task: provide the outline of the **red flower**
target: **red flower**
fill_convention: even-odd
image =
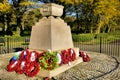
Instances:
[[[10,62],[7,66],[7,71],[12,72],[15,70],[16,70],[16,69],[18,65],[19,61],[14,61]]]
[[[42,80],[50,80],[50,78],[48,77],[46,77]]]
[[[81,57],[85,56],[84,55],[84,52],[83,51],[79,51],[80,58]]]
[[[22,50],[22,54],[21,52],[20,57],[18,61],[11,61],[7,66],[7,71],[12,72],[13,71],[17,71],[15,72],[21,74],[24,73],[28,76],[32,77],[36,75],[37,75],[37,74],[39,71],[39,63],[37,63],[38,55],[38,53],[36,51],[30,52],[27,50],[23,51]]]
[[[31,62],[29,67],[28,67],[28,69],[26,69],[26,72],[25,73],[28,76],[32,77],[38,74],[37,73],[39,72],[40,69],[39,69],[39,63],[34,63],[34,62]],[[27,68],[27,67],[26,68]]]
[[[30,54],[29,53],[29,51],[27,50],[23,51],[22,52],[20,55],[20,58],[18,59],[22,60],[26,60],[26,55]]]
[[[71,49],[68,49],[69,54],[70,52],[70,57],[71,61],[74,61],[76,58],[76,54],[74,50],[70,48]]]
[[[62,61],[63,64],[67,64],[71,61],[74,61],[76,58],[76,54],[74,50],[70,48],[71,49],[61,51],[61,55]],[[61,65],[61,64],[60,63],[60,65]]]
[[[25,72],[25,67],[27,63],[25,61],[19,60],[18,66],[17,67],[15,71],[17,72],[15,73],[22,74]]]
[[[30,63],[31,62],[36,62],[36,60],[38,57],[38,53],[35,51],[31,51],[33,52],[28,52],[30,53],[26,55],[26,62]]]
[[[84,62],[89,62],[90,60],[90,58],[87,53],[86,53],[82,51],[80,52],[79,53],[82,58]]]

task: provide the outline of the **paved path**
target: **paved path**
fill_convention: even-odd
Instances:
[[[85,62],[81,63],[78,65],[66,71],[55,77],[53,78],[56,80],[120,80],[120,66],[119,61],[118,63],[116,59],[106,55],[98,53],[90,52],[88,52],[91,58],[91,61],[89,62]],[[4,55],[0,55],[0,80],[42,80],[42,78],[34,77],[35,78],[26,77],[24,74],[20,75],[19,75],[14,72],[11,73],[6,71],[5,68],[6,64],[8,64],[8,61],[12,55],[8,54]],[[2,58],[3,57],[5,58]]]
[[[56,80],[120,80],[120,66],[116,59],[106,55],[98,53],[89,52],[90,58],[91,56],[91,60],[92,61],[88,62],[81,63],[73,68],[72,68],[67,71],[63,73],[58,76],[55,77]]]

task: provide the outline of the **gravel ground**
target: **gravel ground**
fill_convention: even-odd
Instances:
[[[55,80],[120,80],[120,66],[119,62],[116,61],[116,59],[107,55],[93,52],[87,52],[91,58],[91,61],[89,62],[83,62],[72,68],[68,70],[63,73],[59,74],[59,75],[54,77]],[[8,64],[9,60],[13,55],[14,54],[3,54],[5,55],[0,55],[0,80],[40,80],[44,79],[40,77],[35,77],[31,78],[24,75],[25,74],[20,75],[15,73],[16,72],[7,72],[6,69],[6,65]]]
[[[109,56],[102,54],[99,53],[98,55],[98,53],[88,52],[91,58],[91,61],[89,62],[85,62],[81,63],[73,68],[72,68],[61,74],[55,77],[55,79],[60,80],[120,80],[120,68],[119,63],[117,63],[115,59]]]

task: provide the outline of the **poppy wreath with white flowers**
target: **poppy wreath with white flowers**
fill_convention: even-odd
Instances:
[[[70,48],[71,49],[61,51],[62,64],[67,64],[72,61],[74,61],[76,58],[76,54],[74,50]]]
[[[31,51],[31,53],[29,50],[25,50],[21,52],[21,53],[18,57],[20,58],[18,59],[17,60],[15,56],[15,58],[13,57],[10,61],[10,62],[7,66],[7,71],[12,72],[12,71],[16,71],[16,73],[20,74],[24,73],[28,76],[32,77],[36,75],[37,75],[38,71],[39,73],[40,68],[46,70],[52,70],[56,68],[60,65],[65,64],[69,64],[70,62],[75,60],[76,58],[76,54],[74,50],[70,48],[71,49],[64,50],[59,53],[57,52],[50,52],[52,51],[43,52],[39,53],[35,51]]]
[[[12,59],[14,60],[11,59],[10,63],[7,65],[7,71],[12,72],[12,71],[16,71],[16,73],[20,74],[24,73],[28,76],[32,77],[36,75],[39,71],[39,67],[40,67],[37,61],[38,55],[39,54],[35,51],[29,52],[28,50],[24,50],[24,52],[23,50],[19,56],[19,59],[17,60]]]
[[[90,58],[88,54],[82,51],[79,51],[79,54],[82,58],[84,62],[89,62],[90,60]]]
[[[31,62],[29,66],[26,66],[25,73],[26,75],[31,77],[36,76],[40,69],[40,66],[38,62],[37,63],[33,62]]]
[[[19,61],[11,61],[7,66],[7,71],[12,72],[17,69]]]
[[[30,52],[27,50],[23,50],[25,51],[21,51],[23,52],[21,53],[19,58],[20,60],[24,60],[25,62],[26,58],[26,55],[29,55]]]
[[[70,53],[70,58],[71,60],[69,61],[74,61],[76,58],[76,54],[74,50],[70,48],[69,50],[68,48],[69,55]]]
[[[17,72],[15,73],[22,74],[25,72],[25,67],[27,63],[26,62],[26,61],[17,60],[19,61],[19,62],[17,66],[17,68],[15,71]]]
[[[70,60],[70,55],[68,51],[66,50],[64,50],[62,51],[61,52],[62,64],[68,64],[68,63]]]
[[[36,62],[38,57],[38,55],[39,53],[35,51],[31,51],[33,52],[28,52],[30,53],[26,55],[26,62],[28,63],[32,62]]]

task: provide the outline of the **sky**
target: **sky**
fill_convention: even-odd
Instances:
[[[8,0],[10,4],[11,3],[12,5],[12,0]],[[41,3],[39,0],[38,3],[42,4],[44,3]],[[29,0],[33,2],[35,0]]]

